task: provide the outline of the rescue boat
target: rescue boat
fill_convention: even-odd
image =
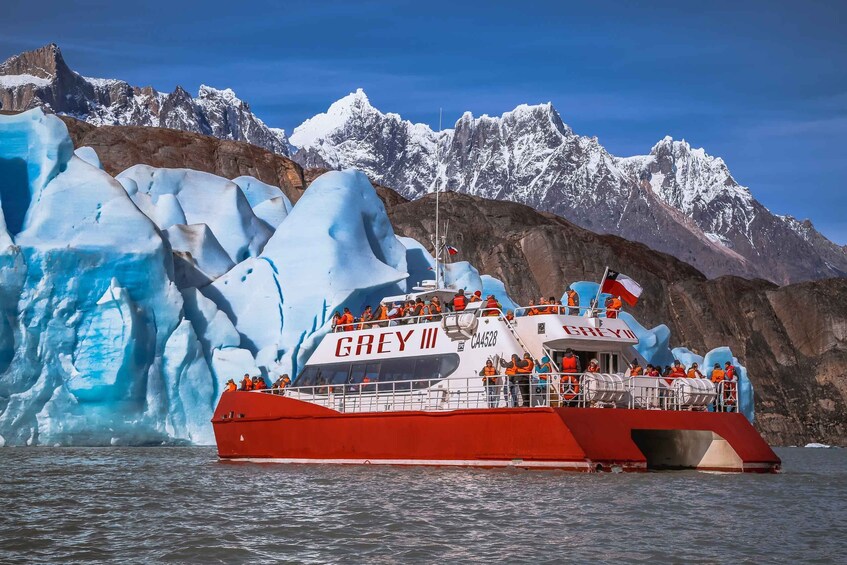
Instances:
[[[519,308],[511,320],[501,310],[480,308],[481,303],[471,303],[464,311],[417,318],[350,325],[326,334],[292,385],[282,389],[224,392],[212,419],[219,457],[223,460],[304,463],[463,466],[584,471],[645,471],[655,469],[692,469],[733,472],[778,472],[781,461],[743,414],[737,412],[737,392],[734,382],[716,384],[701,378],[655,378],[628,374],[629,360],[647,363],[634,347],[639,339],[625,321],[592,307],[552,306],[547,314],[533,315]],[[554,371],[529,375],[529,386],[512,388],[501,367],[513,354],[537,361],[547,356]],[[385,298],[384,304],[438,296],[442,304],[449,304],[455,291],[434,284],[407,295]],[[561,368],[568,349],[585,368],[591,359],[599,360],[599,372],[562,372]],[[500,370],[493,379],[485,380],[479,373],[489,359]]]

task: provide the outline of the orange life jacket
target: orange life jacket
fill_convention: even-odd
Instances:
[[[453,306],[454,310],[458,312],[460,311],[464,311],[467,305],[467,300],[464,295],[456,295],[453,299]]]
[[[726,376],[726,380],[733,380],[735,377],[735,367],[731,365],[726,370],[725,374]]]
[[[251,378],[250,377],[246,377],[241,381],[243,389],[247,391],[252,390],[253,386],[253,382]]]
[[[687,373],[687,378],[698,378],[698,371],[699,370],[691,368]]]
[[[488,316],[497,316],[498,314],[497,310],[499,310],[500,306],[496,300],[497,299],[487,299],[485,307],[486,310],[485,315]]]
[[[570,306],[577,306],[576,301],[578,297],[578,295],[575,291],[571,290],[567,291],[567,305]]]
[[[686,374],[684,368],[680,365],[681,366],[673,366],[669,375],[667,376],[675,378],[684,377],[686,376]]]
[[[714,369],[712,372],[711,377],[711,381],[714,383],[718,383],[723,381],[725,376],[725,372],[721,369]]]
[[[497,371],[495,367],[491,366],[490,367],[486,365],[483,369],[484,375],[485,376],[493,376],[497,374]]]
[[[618,317],[618,313],[622,306],[622,302],[616,298],[612,298],[610,301],[606,311],[606,317],[609,318],[613,318],[613,319]]]
[[[531,374],[534,369],[534,365],[532,361],[525,358],[521,360],[523,362],[517,368],[517,374]]]
[[[510,361],[505,370],[505,374],[509,376],[512,376],[518,373],[518,368],[516,364],[516,362]]]
[[[228,382],[226,388],[226,392],[233,392],[237,390],[237,385],[233,382]]]
[[[601,372],[600,371],[600,367],[598,366],[589,365],[586,370],[586,372],[597,373]]]
[[[639,365],[640,366],[636,366],[632,367],[630,374],[632,376],[638,376],[643,375],[643,368]]]
[[[430,313],[434,315],[441,314],[442,311],[440,305],[434,302],[431,302],[429,307]]]
[[[578,359],[575,355],[571,357],[563,357],[561,365],[562,372],[567,373],[577,373],[578,367]]]
[[[384,305],[380,305],[377,311],[375,320],[384,320],[388,319],[388,311],[386,306]]]
[[[540,313],[539,309],[535,308],[537,307],[533,307],[529,309],[527,313],[530,316],[539,315]]]
[[[348,326],[349,324],[353,324],[355,320],[351,313],[344,313],[341,317],[338,325],[344,330],[350,330],[354,328]]]

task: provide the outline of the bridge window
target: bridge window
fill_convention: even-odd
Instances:
[[[365,376],[370,383],[380,382],[379,390],[406,390],[430,387],[433,380],[446,378],[458,368],[459,356],[454,353],[450,354],[388,359],[375,363],[341,363],[309,366],[305,368],[295,381],[295,386],[318,386],[317,394],[327,392],[327,388],[320,385],[335,385],[346,384],[353,385],[365,382]],[[383,383],[395,381],[407,382],[407,384],[388,385]],[[367,385],[361,389],[365,391],[373,390],[374,385]]]

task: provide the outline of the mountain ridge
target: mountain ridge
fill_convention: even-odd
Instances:
[[[57,44],[50,44],[41,48],[10,57],[0,65],[0,110],[22,111],[38,106],[45,107],[58,114],[68,115],[96,125],[117,125],[162,127],[210,135],[224,139],[246,141],[282,155],[289,155],[290,149],[284,130],[269,127],[253,114],[248,104],[239,99],[231,89],[216,89],[203,84],[195,98],[179,85],[170,94],[160,93],[150,86],[136,87],[118,79],[102,79],[85,77],[69,69]]]

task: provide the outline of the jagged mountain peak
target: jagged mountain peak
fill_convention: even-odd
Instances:
[[[217,89],[202,85],[196,99],[179,85],[169,94],[160,93],[151,87],[137,88],[117,79],[83,77],[68,67],[57,44],[49,45],[11,57],[0,66],[0,109],[20,111],[36,107],[48,107],[55,113],[69,115],[96,125],[132,125],[164,127],[248,142],[282,155],[289,155],[290,147],[282,130],[272,130],[250,111],[249,105],[241,100],[229,89]]]
[[[44,79],[52,79],[65,73],[71,72],[64,59],[58,46],[54,42],[42,47],[10,57],[0,64],[0,74],[9,75],[30,75]]]

